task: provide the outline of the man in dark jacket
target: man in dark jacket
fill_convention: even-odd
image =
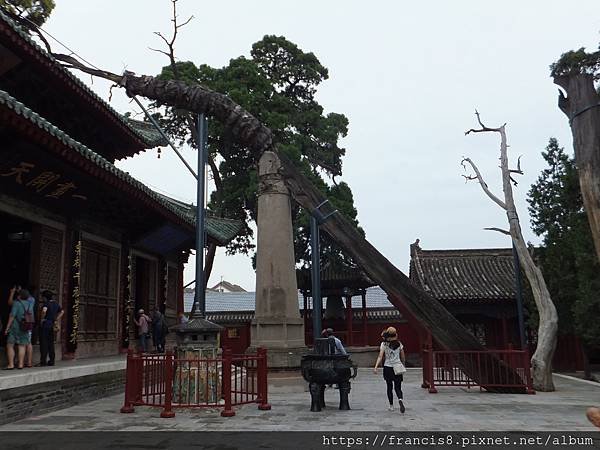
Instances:
[[[153,314],[152,321],[152,329],[154,344],[157,352],[164,352],[165,348],[166,335],[168,332],[168,327],[164,315],[157,309],[155,309]]]
[[[64,313],[63,309],[56,301],[52,292],[47,289],[41,293],[42,302],[40,328],[40,351],[41,357],[40,366],[53,366],[55,363],[55,349],[54,347],[55,333],[60,330],[60,322]]]

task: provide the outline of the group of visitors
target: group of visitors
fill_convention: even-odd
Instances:
[[[380,350],[373,370],[376,375],[378,367],[383,363],[383,377],[387,385],[388,410],[394,411],[394,391],[398,400],[398,407],[401,413],[405,412],[405,406],[401,386],[403,379],[403,374],[406,370],[406,358],[402,343],[399,341],[397,330],[393,327],[388,327],[381,332],[382,341],[380,345]],[[340,339],[335,336],[332,328],[327,328],[322,331],[321,335],[325,338],[333,338],[335,345],[335,354],[339,354],[346,355],[347,353]]]
[[[0,323],[0,330],[6,337],[6,344],[7,366],[4,370],[14,370],[16,358],[16,369],[22,369],[28,367],[33,367],[33,358],[32,335],[35,328],[39,332],[40,352],[40,362],[35,366],[53,366],[55,362],[55,352],[54,345],[55,335],[60,329],[61,320],[64,313],[59,303],[55,300],[53,292],[45,289],[41,294],[41,300],[36,310],[36,301],[27,289],[15,285],[9,292],[8,301],[10,312],[6,326]]]
[[[150,317],[146,315],[144,309],[139,309],[137,316],[133,318],[138,330],[139,350],[142,352],[148,352],[148,341],[152,336],[155,351],[160,352],[165,352],[165,347],[166,337],[169,332],[167,322],[164,316],[159,310],[158,308],[154,308]]]

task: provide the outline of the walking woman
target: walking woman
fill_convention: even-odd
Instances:
[[[405,354],[403,350],[403,345],[399,342],[396,329],[392,326],[383,331],[382,335],[383,341],[380,346],[380,351],[373,370],[375,374],[383,359],[384,360],[383,369],[383,376],[387,386],[387,395],[389,403],[388,410],[394,411],[393,398],[393,391],[395,391],[399,404],[400,413],[405,413],[405,407],[403,401],[403,394],[401,388],[401,384],[403,380],[403,372],[405,372]]]

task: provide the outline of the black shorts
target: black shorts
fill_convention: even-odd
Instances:
[[[395,375],[393,367],[385,366],[383,366],[383,378],[387,381],[398,381],[402,382],[403,380],[403,374]]]

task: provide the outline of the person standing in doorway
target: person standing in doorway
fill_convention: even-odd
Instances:
[[[151,321],[149,317],[145,314],[143,309],[138,310],[138,318],[133,320],[138,328],[138,332],[140,348],[140,351],[147,352],[147,343],[149,331],[149,326]]]
[[[9,299],[12,306],[7,325],[4,333],[7,337],[7,365],[6,370],[10,370],[14,369],[15,352],[14,346],[17,345],[17,368],[22,370],[25,366],[26,347],[31,345],[31,332],[25,325],[25,316],[30,314],[33,315],[33,307],[28,301],[30,295],[28,291],[24,289],[19,290],[16,301],[14,298],[16,288],[12,288]]]
[[[166,320],[157,307],[154,311],[152,319],[152,332],[154,343],[155,348],[157,352],[164,352],[166,336],[168,332],[168,328],[166,324]]]
[[[60,331],[60,322],[64,313],[63,309],[56,301],[52,292],[48,290],[44,290],[41,295],[43,303],[41,310],[40,341],[40,351],[41,355],[40,366],[53,366],[55,363],[55,350],[54,346],[55,332]]]
[[[31,295],[27,289],[24,289],[20,286],[13,286],[9,292],[8,303],[9,307],[12,307],[16,303],[22,302],[26,304],[26,312],[30,312],[33,316],[33,320],[35,320],[35,299]],[[28,342],[25,347],[25,365],[23,366],[29,368],[33,366],[33,357],[32,334],[32,330],[28,330]]]
[[[403,350],[403,346],[398,339],[397,330],[393,327],[389,327],[383,331],[382,335],[383,341],[380,346],[380,351],[373,370],[376,375],[377,369],[384,359],[383,372],[383,376],[387,386],[387,395],[389,403],[388,410],[394,411],[393,400],[393,389],[398,399],[400,412],[404,414],[405,408],[401,386],[403,379],[402,371],[405,371],[405,354]]]

